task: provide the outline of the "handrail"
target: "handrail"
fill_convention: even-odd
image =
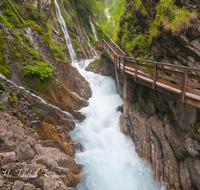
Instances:
[[[175,65],[167,63],[163,63],[154,61],[141,59],[137,58],[128,57],[123,55],[120,55],[116,54],[116,53],[110,45],[103,39],[102,39],[103,41],[109,48],[113,53],[119,57],[131,60],[139,61],[144,62],[155,64],[157,65],[168,66],[179,69],[186,69],[192,71],[199,71],[200,73],[200,69],[186,66]],[[111,40],[116,47],[117,48],[124,54],[126,55],[116,44],[115,42]]]
[[[149,87],[156,90],[166,93],[166,90],[175,93],[180,94],[182,103],[186,103],[194,106],[200,108],[200,82],[199,84],[200,76],[200,69],[198,68],[170,64],[168,63],[164,63],[136,58],[129,57],[125,56],[126,54],[111,40],[107,41],[103,39],[96,42],[96,48],[100,50],[104,49],[114,63],[115,65],[115,69],[117,69],[123,73],[123,75],[127,75],[134,78],[136,82]],[[146,63],[152,63],[152,65],[144,64]],[[189,73],[189,71],[193,71],[193,73]],[[167,68],[162,66],[167,66]]]

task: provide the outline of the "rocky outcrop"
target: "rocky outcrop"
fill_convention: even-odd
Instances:
[[[182,65],[200,68],[200,53],[199,49],[200,39],[199,41],[200,33],[200,6],[198,1],[190,0],[176,0],[172,2],[164,0],[152,0],[148,1],[144,0],[128,0],[123,14],[120,21],[118,33],[118,42],[122,49],[136,58],[139,57],[177,65]]]
[[[55,108],[41,102],[34,97],[29,99],[22,89],[20,89],[6,80],[1,79],[0,85],[2,90],[1,94],[0,129],[0,188],[2,189],[37,190],[42,189],[47,190],[51,189],[66,190],[71,190],[75,189],[81,180],[81,174],[82,166],[78,164],[74,161],[74,156],[75,150],[71,138],[67,133],[74,129],[75,124],[73,120],[73,116],[68,113]],[[34,108],[37,102],[38,109]]]
[[[200,168],[196,166],[200,159],[200,152],[198,149],[200,141],[197,141],[196,137],[197,133],[195,124],[200,119],[198,114],[200,110],[187,104],[182,104],[177,98],[169,96],[140,85],[129,79],[128,88],[131,92],[128,93],[129,99],[130,100],[129,105],[130,106],[128,118],[123,115],[120,118],[120,126],[123,133],[131,137],[135,144],[135,148],[139,156],[151,163],[154,176],[156,176],[157,181],[163,181],[168,189],[200,189],[199,180]]]

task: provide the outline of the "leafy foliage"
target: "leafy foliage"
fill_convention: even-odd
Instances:
[[[30,76],[34,76],[34,75],[38,76],[41,80],[44,80],[49,78],[52,77],[55,69],[53,65],[52,65],[48,62],[45,63],[41,62],[36,62],[36,65],[27,65],[24,70],[25,75]]]

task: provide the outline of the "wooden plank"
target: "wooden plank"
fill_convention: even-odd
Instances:
[[[118,65],[119,63],[118,68],[120,72],[120,56],[118,56]]]
[[[188,78],[188,71],[186,68],[184,71],[184,75],[183,80],[181,92],[181,102],[184,103],[185,101],[185,96],[187,84]]]
[[[199,88],[200,90],[200,82],[199,84],[196,80],[196,82],[190,81],[188,81],[188,86],[192,87],[193,88]]]
[[[200,80],[200,76],[199,75],[189,74],[188,73],[188,78],[193,79]]]
[[[138,62],[136,60],[135,71],[135,83],[137,80],[137,76],[138,66]]]
[[[157,81],[161,83],[165,84],[171,87],[181,90],[181,87],[176,84],[172,83],[169,82],[162,79],[157,78]]]
[[[157,65],[155,63],[154,68],[153,81],[152,89],[156,89],[155,88],[157,77]]]
[[[173,77],[159,73],[158,72],[157,76],[162,79],[175,82],[180,85],[182,84],[182,81],[178,79],[177,79],[174,77]]]
[[[165,68],[158,67],[158,71],[171,74],[175,74],[177,76],[183,76],[183,72],[173,70],[169,69],[165,69]]]
[[[195,107],[200,108],[200,102],[198,101],[187,98],[185,98],[185,103],[186,103]]]
[[[192,89],[187,87],[186,89],[186,93],[187,92],[200,96],[200,90]]]

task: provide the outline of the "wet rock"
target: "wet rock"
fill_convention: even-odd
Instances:
[[[30,145],[24,142],[20,143],[17,147],[16,152],[20,160],[24,160],[31,159],[35,156],[35,154]]]
[[[24,190],[42,190],[40,188],[36,188],[34,185],[27,183],[25,184],[24,185]]]
[[[76,140],[73,144],[74,147],[76,151],[78,151],[83,152],[84,148],[82,144],[80,143],[82,142],[78,142]]]
[[[21,181],[15,181],[12,187],[12,190],[23,190],[24,186],[24,183]]]
[[[56,140],[51,142],[52,143],[56,141],[60,144],[60,149],[64,151],[67,155],[72,156],[73,156],[74,152],[73,147],[69,146],[65,146],[62,141],[61,138],[58,133],[56,129],[53,125],[43,122],[40,122],[40,124],[36,129],[38,133],[39,134],[40,134],[41,139],[43,139],[48,140],[46,139],[52,140]],[[62,134],[65,136],[67,135]]]
[[[0,180],[0,187],[4,186],[2,185],[4,184],[2,180]]]
[[[117,111],[121,111],[119,112],[123,113],[123,106],[124,105],[120,106],[117,107]]]
[[[46,147],[42,147],[41,145],[37,145],[36,144],[35,149],[38,155],[43,156],[47,156],[53,158],[57,163],[59,167],[68,168],[75,174],[79,174],[82,168],[82,166],[78,164],[76,164],[74,160],[65,154],[60,150],[56,148]]]
[[[2,164],[4,164],[12,162],[16,162],[18,159],[15,152],[7,152],[3,153],[0,153],[0,159],[2,160]]]
[[[194,141],[194,146],[196,150],[200,151],[200,145],[198,141]]]
[[[186,145],[185,145],[187,150],[190,155],[194,157],[200,154],[198,152],[195,148],[194,143],[192,139],[191,138],[187,138],[185,141]]]
[[[57,190],[68,190],[68,189],[64,184],[62,181],[59,181],[55,179],[49,178],[40,178],[34,181],[35,186],[36,186],[44,190],[56,189]]]

